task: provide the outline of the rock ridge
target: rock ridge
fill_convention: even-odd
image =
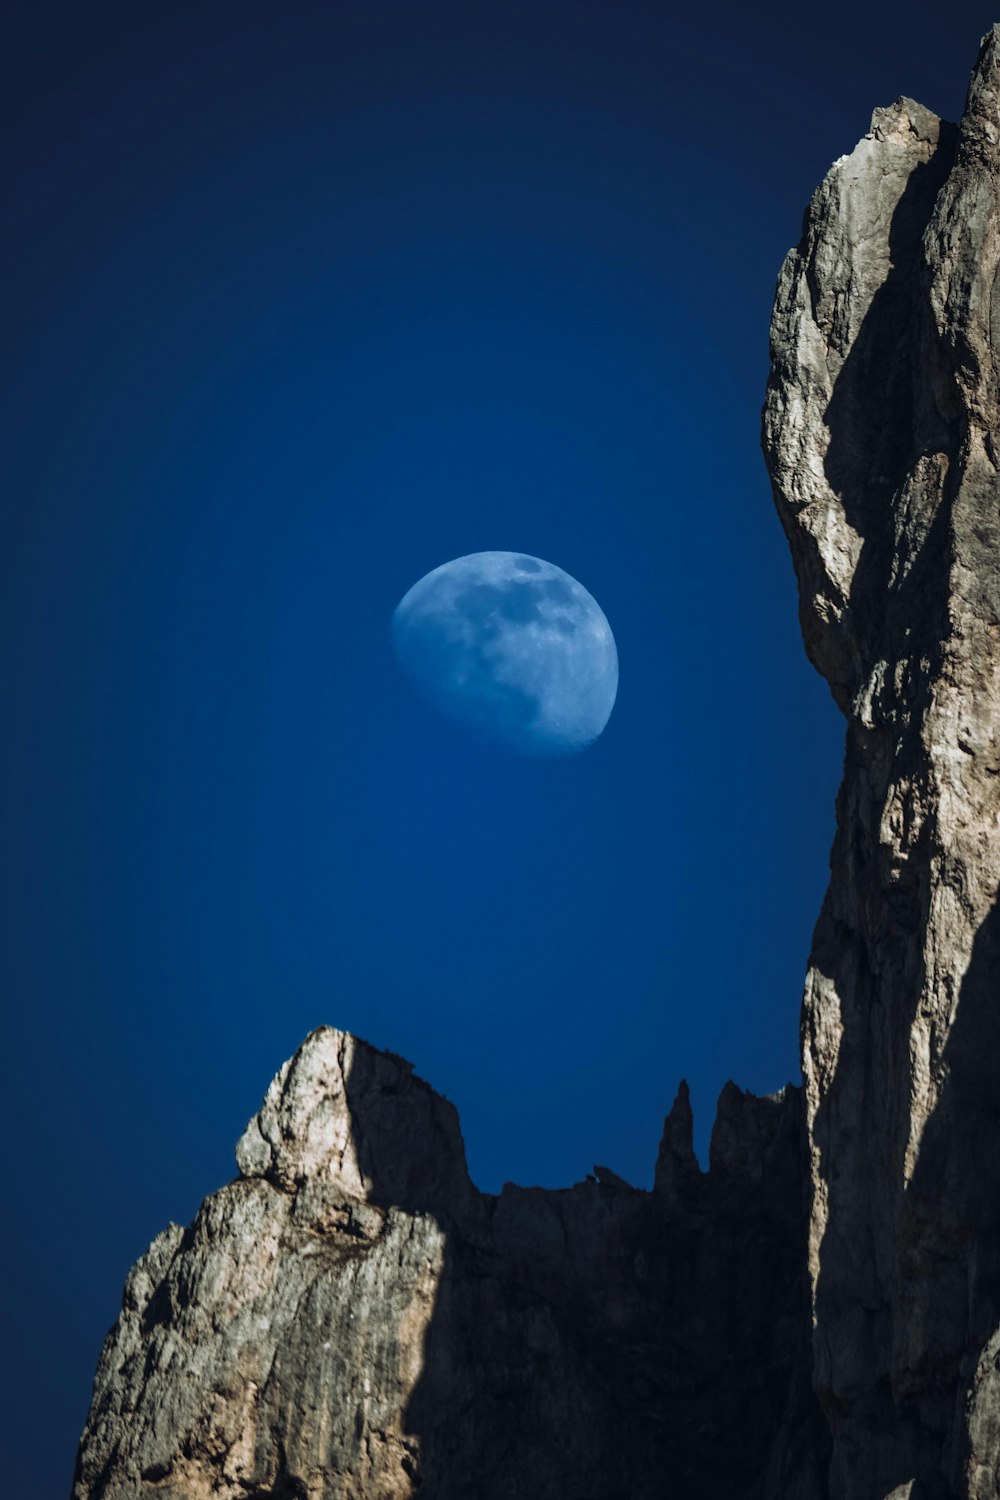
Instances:
[[[498,1195],[479,1194],[468,1177],[456,1113],[401,1060],[327,1026],[313,1032],[278,1073],[236,1148],[241,1177],[206,1200],[191,1228],[164,1230],[129,1276],[121,1315],[104,1348],[77,1466],[75,1499],[238,1497],[403,1497],[422,1490],[437,1497],[532,1495],[599,1500],[660,1496],[666,1466],[692,1495],[717,1494],[749,1477],[748,1493],[764,1494],[774,1430],[805,1370],[801,1097],[795,1088],[761,1100],[726,1086],[707,1173],[702,1173],[690,1147],[690,1107],[684,1085],[667,1124],[653,1191],[631,1187],[607,1167],[571,1189],[506,1188]],[[757,1420],[739,1437],[731,1430],[747,1408]]]

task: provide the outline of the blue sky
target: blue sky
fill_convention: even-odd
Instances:
[[[673,12],[661,4],[112,4],[15,5],[4,54],[3,382],[4,528],[0,680],[6,712],[0,783],[7,1067],[5,1376],[17,1436],[9,1489],[65,1490],[94,1366],[127,1269],[155,1233],[233,1175],[232,1146],[275,1069],[315,1024],[334,1023],[404,1055],[459,1106],[475,1181],[569,1184],[598,1161],[645,1185],[678,1079],[690,1079],[702,1152],[724,1080],[763,1092],[796,1078],[800,985],[825,878],[841,752],[841,722],[800,648],[794,581],[757,446],[772,285],[814,185],[866,129],[872,108],[905,92],[955,118],[988,11],[970,4],[891,11],[728,6]],[[577,577],[608,614],[620,656],[619,700],[604,736],[580,758],[519,761],[466,740],[411,696],[390,650],[391,611],[417,578],[449,558],[492,548],[540,555]]]

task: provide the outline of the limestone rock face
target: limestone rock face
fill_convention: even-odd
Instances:
[[[1000,534],[998,344],[1000,329],[1000,31],[985,37],[957,130],[906,98],[875,112],[869,134],[832,168],[808,208],[802,240],[781,269],[772,325],[772,368],[764,417],[764,448],[797,572],[806,647],[847,717],[847,748],[829,890],[815,934],[801,1023],[810,1178],[809,1266],[814,1320],[814,1381],[834,1437],[828,1489],[833,1500],[880,1500],[889,1495],[984,1497],[1000,1496],[1000,1021]]]
[[[801,1094],[795,1089],[761,1100],[727,1087],[709,1174],[702,1174],[692,1153],[686,1091],[671,1115],[654,1193],[631,1188],[610,1168],[565,1192],[508,1187],[497,1197],[477,1193],[468,1179],[454,1110],[397,1059],[327,1027],[312,1034],[279,1073],[237,1147],[242,1177],[208,1199],[190,1229],[167,1228],[129,1275],[121,1316],[103,1351],[77,1465],[75,1500],[238,1500],[394,1500],[421,1492],[439,1499],[659,1500],[666,1490],[687,1497],[795,1495],[785,1477],[802,1472],[803,1456],[779,1435],[787,1412],[809,1414]]]

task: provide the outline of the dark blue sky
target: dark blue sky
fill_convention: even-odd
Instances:
[[[841,750],[840,719],[800,649],[792,572],[757,447],[773,281],[814,185],[866,129],[871,109],[905,92],[954,118],[989,10],[979,5],[821,8],[589,3],[38,5],[14,4],[3,53],[3,536],[0,605],[2,943],[6,1016],[4,1411],[15,1423],[4,1477],[11,1493],[65,1493],[94,1365],[128,1267],[158,1230],[233,1175],[232,1145],[273,1072],[312,1026],[331,1022],[405,1055],[460,1108],[476,1182],[571,1183],[598,1161],[644,1184],[679,1077],[691,1080],[702,1150],[723,1081],[767,1092],[796,1077],[801,978],[825,879]],[[526,551],[562,566],[594,594],[614,628],[622,669],[617,707],[598,745],[570,762],[515,761],[467,741],[412,698],[387,638],[392,608],[421,574],[452,557],[486,548]]]

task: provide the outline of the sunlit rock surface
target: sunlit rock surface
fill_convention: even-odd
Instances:
[[[772,369],[764,421],[765,451],[798,574],[805,643],[848,719],[846,760],[829,892],[816,930],[804,1001],[802,1037],[810,1175],[809,1266],[815,1324],[813,1377],[835,1442],[828,1489],[833,1500],[1000,1496],[1000,975],[996,902],[1000,869],[1000,494],[997,478],[1000,214],[1000,47],[996,30],[985,39],[958,130],[907,99],[874,113],[870,134],[832,168],[807,211],[803,240],[781,269],[772,328]]]
[[[726,1089],[707,1175],[691,1155],[686,1092],[670,1118],[654,1193],[632,1188],[609,1169],[565,1192],[508,1187],[497,1197],[477,1193],[468,1180],[455,1112],[401,1061],[332,1029],[320,1029],[280,1071],[238,1145],[241,1178],[207,1199],[190,1230],[166,1229],[129,1276],[121,1318],[104,1346],[73,1495],[88,1498],[308,1497],[313,1500],[392,1500],[421,1492],[438,1500],[507,1500],[520,1495],[558,1500],[641,1500],[645,1497],[783,1494],[771,1482],[792,1460],[776,1439],[785,1412],[808,1404],[800,1095],[794,1088],[767,1100]]]

